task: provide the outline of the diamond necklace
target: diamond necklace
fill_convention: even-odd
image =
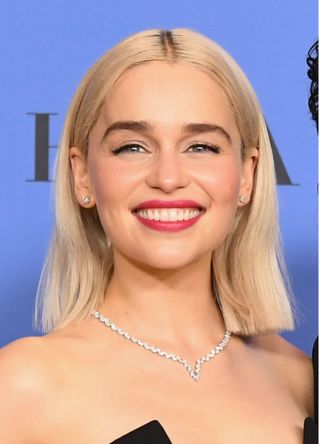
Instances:
[[[181,357],[152,346],[146,342],[140,340],[129,334],[120,328],[109,319],[97,311],[92,311],[91,314],[97,319],[112,330],[116,332],[123,337],[140,346],[154,353],[172,360],[181,364],[185,367],[188,372],[195,382],[200,380],[200,370],[203,363],[208,361],[213,358],[227,346],[230,340],[231,336],[231,331],[226,330],[223,340],[214,348],[204,356],[196,360],[195,364],[195,368],[193,369],[186,359],[181,358]]]

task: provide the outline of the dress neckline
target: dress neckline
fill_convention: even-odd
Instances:
[[[161,424],[158,420],[152,420],[147,423],[140,426],[111,442],[110,444],[172,444],[165,430]]]

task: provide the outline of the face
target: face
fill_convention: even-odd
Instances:
[[[70,158],[75,180],[75,191],[80,204],[88,208],[96,204],[102,225],[113,245],[115,262],[120,255],[138,263],[161,269],[182,267],[209,256],[222,243],[232,226],[237,208],[245,204],[239,202],[239,196],[243,194],[250,198],[257,151],[253,149],[244,161],[241,160],[241,140],[227,99],[221,88],[206,74],[187,64],[170,64],[163,62],[152,62],[132,68],[124,73],[107,96],[99,118],[89,137],[88,155],[86,160],[77,146],[70,149]],[[90,195],[91,202],[85,206],[82,200],[83,195]]]

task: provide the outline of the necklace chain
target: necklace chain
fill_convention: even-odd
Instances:
[[[188,372],[195,382],[200,380],[200,372],[202,364],[208,361],[213,358],[223,350],[228,344],[230,340],[232,332],[226,330],[223,340],[215,347],[204,356],[196,360],[194,370],[186,359],[184,359],[177,355],[165,351],[155,347],[141,340],[136,338],[117,326],[117,325],[97,311],[92,311],[91,314],[92,315],[106,326],[126,339],[138,345],[151,352],[159,355],[178,363],[182,364]]]

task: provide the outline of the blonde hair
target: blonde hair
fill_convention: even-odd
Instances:
[[[86,153],[88,148],[88,137],[97,120],[106,95],[120,76],[131,67],[153,61],[166,61],[170,63],[187,63],[208,74],[221,86],[229,100],[242,141],[242,157],[251,146],[259,148],[259,161],[256,168],[251,202],[237,211],[233,228],[222,244],[212,255],[212,282],[214,294],[221,309],[227,328],[235,333],[248,335],[294,328],[292,301],[281,252],[278,223],[275,171],[271,146],[264,118],[255,94],[246,76],[234,60],[218,45],[203,35],[187,29],[175,29],[171,31],[153,30],[143,31],[127,38],[99,59],[83,79],[73,99],[66,119],[58,154],[56,168],[56,223],[53,241],[41,276],[36,304],[35,323],[45,332],[62,327],[71,321],[84,319],[90,312],[101,304],[113,271],[112,249],[108,248],[106,236],[99,219],[96,209],[83,209],[76,200],[69,156],[69,148],[76,145]]]

